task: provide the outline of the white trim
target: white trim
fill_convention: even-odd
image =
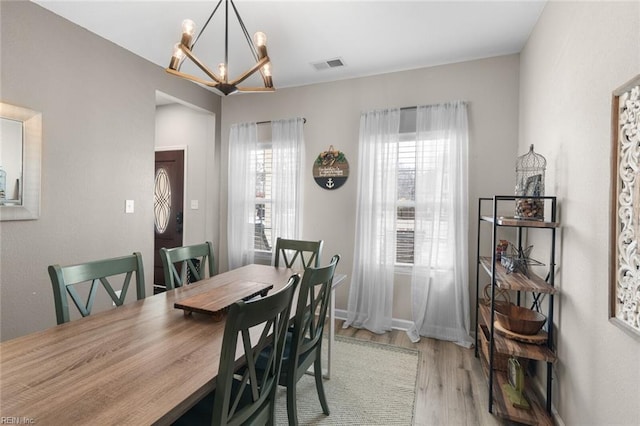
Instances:
[[[404,331],[408,330],[413,324],[413,322],[406,320],[393,318],[392,321],[392,329]],[[347,310],[335,309],[335,319],[347,320]]]
[[[538,378],[535,378],[531,381],[533,384],[534,391],[539,401],[544,402],[544,395],[546,395],[546,389]],[[554,420],[554,424],[558,426],[565,426],[565,424],[552,401],[551,410],[551,415]],[[553,371],[551,376],[555,376],[555,371]],[[552,379],[555,380],[555,377]]]
[[[191,103],[184,101],[184,100],[160,91],[156,89],[156,107],[165,105],[176,104],[189,108],[202,113],[216,115],[213,111],[208,110]]]
[[[258,250],[254,250],[254,263],[258,264],[271,265],[272,263],[273,254],[272,251]]]
[[[411,276],[413,271],[413,264],[408,264],[398,263],[396,262],[394,267],[395,273],[395,274],[400,275],[404,275]]]
[[[186,151],[188,147],[187,145],[177,145],[175,146],[163,146],[155,147],[155,150],[156,152],[161,151],[171,151],[182,150]]]

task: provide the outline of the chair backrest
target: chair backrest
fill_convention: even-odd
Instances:
[[[333,278],[340,256],[334,254],[328,266],[317,268],[310,267],[305,270],[299,290],[293,328],[293,334],[291,342],[291,349],[287,366],[289,370],[287,374],[291,376],[301,376],[312,362],[314,357],[309,357],[308,361],[301,364],[299,360],[308,353],[320,348],[332,286]]]
[[[276,390],[286,338],[291,306],[294,293],[301,277],[297,274],[290,277],[285,287],[276,293],[247,302],[239,301],[230,306],[227,316],[217,379],[212,424],[216,425],[267,424],[272,412],[270,404],[275,404]],[[277,349],[270,352],[264,373],[256,373],[256,362],[263,349],[271,344]],[[236,353],[239,338],[246,363],[241,373],[235,373]],[[261,332],[259,337],[252,342],[249,329],[254,327]],[[241,379],[234,378],[234,374],[241,374]]]
[[[135,273],[137,300],[145,299],[145,285],[143,264],[141,254],[137,252],[131,255],[67,266],[51,265],[48,269],[53,288],[56,315],[58,325],[70,321],[67,293],[69,295],[83,317],[90,315],[95,298],[97,289],[100,282],[116,306],[121,306],[125,299],[133,273]],[[108,279],[116,276],[125,274],[119,296],[115,291]],[[91,282],[87,299],[85,302],[76,289],[76,285],[86,284]]]
[[[289,268],[293,268],[297,260],[304,269],[312,266],[317,268],[320,264],[320,259],[322,252],[323,240],[315,241],[294,240],[288,239],[277,238],[274,266],[278,267],[283,266]]]
[[[210,241],[201,244],[172,248],[160,248],[160,256],[162,261],[164,273],[166,289],[170,290],[205,278],[205,262],[208,266],[208,277],[215,275],[215,271],[213,245]],[[180,264],[180,273],[177,269],[176,264]]]

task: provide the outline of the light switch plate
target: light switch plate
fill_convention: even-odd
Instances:
[[[191,209],[196,210],[199,208],[199,201],[197,200],[191,200],[190,204],[191,208]]]
[[[125,203],[125,213],[134,213],[134,200],[126,200]]]

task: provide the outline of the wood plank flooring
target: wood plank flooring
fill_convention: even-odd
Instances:
[[[416,349],[421,352],[420,363],[418,367],[417,390],[415,405],[414,425],[474,425],[490,426],[507,424],[500,419],[487,412],[487,384],[479,362],[475,357],[473,349],[466,349],[452,343],[423,337],[417,344],[411,342],[404,331],[396,330],[380,335],[364,330],[352,328],[342,329],[343,320],[336,320],[336,334],[354,338]]]

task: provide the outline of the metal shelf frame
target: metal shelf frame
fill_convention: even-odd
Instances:
[[[479,357],[478,346],[478,335],[480,292],[479,290],[480,274],[487,269],[481,266],[481,223],[488,223],[492,224],[491,241],[492,252],[489,273],[491,277],[490,308],[490,322],[485,325],[489,328],[488,387],[489,394],[488,411],[493,414],[494,397],[493,395],[495,378],[494,363],[495,341],[494,337],[495,307],[495,289],[498,284],[496,265],[496,249],[498,228],[505,227],[517,228],[517,248],[522,249],[523,229],[544,229],[550,231],[551,237],[549,268],[547,276],[544,280],[553,288],[555,283],[556,232],[559,225],[557,221],[557,196],[544,196],[534,197],[530,196],[496,195],[492,197],[482,197],[478,199],[478,217],[476,263],[476,304],[475,327],[476,332],[475,347],[475,356]],[[498,207],[506,202],[515,202],[519,199],[538,199],[551,205],[550,214],[542,221],[523,220],[511,217],[507,218],[498,215]],[[554,290],[546,295],[548,297],[547,326],[548,339],[546,344],[550,351],[554,352],[554,324],[553,320],[554,306]],[[546,412],[551,414],[552,390],[552,362],[546,362],[547,366],[546,401]],[[539,300],[540,294],[532,290],[518,290],[516,304],[521,305],[521,291],[531,292],[534,299],[532,309],[541,310],[541,305]],[[486,209],[490,202],[492,209],[492,215],[483,215],[483,205]]]

